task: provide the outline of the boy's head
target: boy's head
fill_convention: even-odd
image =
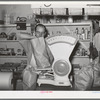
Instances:
[[[36,25],[35,30],[35,36],[38,37],[44,37],[44,39],[47,35],[47,31],[45,26],[41,24],[37,24],[39,25]]]

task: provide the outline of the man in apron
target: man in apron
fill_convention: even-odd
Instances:
[[[23,72],[23,80],[24,82],[22,83],[27,83],[23,85],[23,89],[26,90],[34,90],[36,87],[37,73],[35,73],[35,69],[37,66],[35,57],[33,53],[35,53],[32,51],[34,51],[32,47],[31,40],[37,38],[43,37],[43,38],[47,37],[48,34],[47,33],[46,27],[45,26],[41,24],[37,24],[35,28],[35,32],[32,34],[25,33],[21,32],[17,34],[18,39],[23,48],[25,49],[27,57],[27,65]],[[50,63],[54,62],[53,61],[53,56],[50,51],[47,45],[47,50],[49,58]],[[32,72],[33,78],[32,77],[30,78],[30,76],[27,76],[29,75],[25,73],[26,69],[27,71],[28,69],[34,72]],[[30,82],[27,82],[25,82],[29,79],[29,77],[31,82],[31,80],[34,81],[31,85],[26,84]]]

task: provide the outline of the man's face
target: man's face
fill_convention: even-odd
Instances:
[[[40,37],[44,37],[45,33],[45,29],[43,27],[39,26],[36,28],[35,36],[38,38]]]

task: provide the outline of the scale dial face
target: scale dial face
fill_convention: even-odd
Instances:
[[[70,70],[70,67],[68,63],[64,60],[59,60],[54,63],[54,67],[53,68],[55,73],[60,76],[64,76],[68,74]]]
[[[76,39],[76,38],[70,36],[64,35],[59,35],[55,36],[51,36],[46,39],[47,43],[50,45],[57,43],[66,43],[72,45],[73,45],[77,42]]]

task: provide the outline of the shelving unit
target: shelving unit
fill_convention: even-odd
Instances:
[[[54,34],[58,33],[56,32],[60,30],[61,32],[66,33],[66,28],[70,30],[72,32],[73,32],[74,35],[76,33],[74,32],[76,28],[77,27],[78,27],[80,32],[81,32],[81,28],[84,27],[88,27],[88,30],[91,31],[90,29],[92,29],[89,27],[93,27],[91,25],[91,23],[49,23],[45,24],[44,22],[44,24],[47,28],[49,33],[50,33],[51,36],[53,34],[50,32],[54,31]],[[83,62],[83,60],[85,64],[88,64],[89,62],[89,57],[87,56],[78,56],[74,55],[71,59],[71,62],[74,64],[79,64],[79,62],[82,66]],[[23,60],[21,59],[26,59],[27,61],[27,57],[25,56],[0,56],[1,61],[3,61],[3,63],[5,58],[6,60],[5,61],[7,61],[7,58],[10,62],[11,60],[8,59],[13,59],[13,60],[16,59],[18,60],[19,59]],[[88,50],[90,41],[91,41],[92,37],[90,34],[90,39],[83,40],[79,40],[79,42],[83,47],[85,50]],[[14,48],[20,48],[22,47],[17,45],[19,45],[18,40],[0,40],[0,45],[1,43],[9,45],[10,43],[14,45],[16,43],[17,46],[19,46]],[[0,25],[0,28],[16,28],[16,25],[14,24],[10,25]],[[25,25],[28,27],[30,27],[30,25],[28,24]],[[73,51],[75,52],[78,50],[74,51],[76,50]]]
[[[89,56],[74,56],[74,58],[89,58]]]
[[[7,40],[7,38],[0,38],[0,49],[3,49],[4,50],[4,54],[3,55],[1,50],[0,53],[1,53],[0,56],[0,64],[3,64],[7,62],[9,63],[13,62],[11,63],[22,63],[24,61],[26,64],[27,62],[27,56],[23,56],[22,54],[23,48],[20,44],[18,40]],[[16,28],[16,24],[7,24],[5,25],[0,25],[0,32],[3,32],[7,34],[8,36],[10,33],[14,33],[13,32],[17,34],[19,32]],[[13,49],[15,54],[13,56],[11,50],[12,49]],[[17,55],[19,52],[17,51],[19,48],[20,51],[20,55]],[[30,27],[28,23],[27,26],[27,27]],[[28,29],[24,31],[26,31],[30,29],[26,28]]]

